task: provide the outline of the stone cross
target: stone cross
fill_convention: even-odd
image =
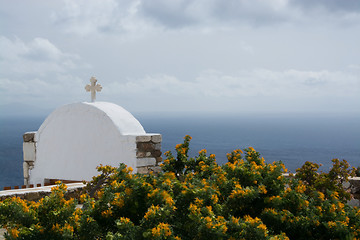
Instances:
[[[91,102],[94,102],[96,98],[96,92],[100,92],[102,90],[102,86],[100,84],[96,84],[97,80],[95,77],[91,77],[90,81],[91,83],[91,85],[89,85],[89,84],[85,86],[85,90],[88,92],[91,92]]]

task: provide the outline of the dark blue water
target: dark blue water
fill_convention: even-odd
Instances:
[[[238,148],[242,149],[251,146],[261,153],[267,162],[283,161],[288,169],[293,172],[306,161],[312,161],[323,165],[322,170],[327,171],[331,166],[331,158],[346,159],[351,165],[356,167],[360,166],[360,116],[315,115],[288,115],[284,116],[274,115],[249,115],[237,116],[224,114],[220,115],[179,114],[175,115],[135,114],[147,132],[160,133],[163,135],[162,151],[174,150],[175,145],[182,142],[184,137],[187,133],[193,137],[190,146],[190,156],[195,156],[199,150],[205,148],[210,153],[216,154],[218,163],[226,163],[226,153]],[[44,117],[36,118],[22,118],[0,119],[0,187],[21,185],[23,177],[22,168],[22,134],[27,131],[37,130],[43,121]]]
[[[33,117],[31,118],[0,118],[0,190],[2,190],[4,186],[14,186],[23,184],[23,174],[22,165],[23,161],[22,152],[22,146],[23,140],[22,136],[24,132],[31,131],[35,131],[39,128],[45,117]]]

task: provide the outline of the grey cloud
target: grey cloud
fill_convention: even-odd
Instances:
[[[182,27],[190,25],[203,24],[217,24],[223,22],[232,22],[256,25],[269,24],[269,23],[286,21],[294,16],[287,7],[286,1],[279,0],[277,1],[264,1],[254,0],[250,1],[246,0],[230,0],[226,1],[214,0],[207,1],[199,0],[195,1],[183,0],[173,1],[158,0],[154,1],[142,1],[139,7],[140,12],[147,17],[153,19],[167,27]]]
[[[139,7],[139,12],[143,15],[148,18],[153,19],[158,23],[168,26],[168,27],[177,28],[189,25],[192,25],[198,22],[198,20],[191,10],[192,2],[193,1],[187,0],[171,1],[156,0],[152,1],[142,1]]]
[[[306,85],[312,86],[316,86],[325,85],[327,83],[326,80],[314,78],[309,78],[305,80],[304,83]]]
[[[349,17],[347,13],[357,13],[360,9],[360,1],[356,0],[321,0],[317,1],[305,0],[229,0],[225,1],[219,0],[155,0],[151,1],[143,0],[131,1],[127,0],[85,1],[71,1],[65,0],[64,8],[53,14],[54,21],[58,26],[62,26],[65,31],[82,35],[99,32],[102,33],[115,33],[121,35],[125,35],[129,33],[137,33],[146,31],[153,32],[154,29],[180,29],[192,27],[197,27],[211,29],[222,27],[228,28],[240,25],[260,26],[264,26],[287,23],[295,23],[299,21],[310,22],[307,20],[316,21],[328,21],[331,16],[335,24],[345,18],[347,22],[357,22],[360,17],[354,16]]]
[[[358,13],[360,13],[360,0],[319,0],[315,1],[311,0],[271,0],[267,1],[259,0],[229,0],[225,1],[219,0],[197,0],[193,1],[185,0],[170,1],[162,0],[151,1],[141,0],[141,4],[139,4],[139,12],[148,18],[154,20],[164,26],[170,28],[188,27],[195,25],[216,27],[216,25],[222,26],[231,24],[238,25],[263,26],[286,23],[292,23],[300,21],[308,21],[309,18],[315,21],[329,21],[329,17],[333,19],[335,24],[345,19],[348,22],[357,22],[359,18]],[[355,15],[349,17],[349,13]]]
[[[317,1],[311,0],[291,0],[290,3],[294,6],[300,7],[305,10],[320,9],[318,8],[329,10],[327,11],[334,12],[356,12],[360,13],[360,1],[358,0],[315,0]]]
[[[231,21],[236,21],[246,23],[253,25],[266,25],[274,23],[285,22],[292,18],[287,7],[286,3],[281,4],[279,1],[268,2],[264,1],[245,1],[232,0],[224,2],[220,1],[214,1],[214,5],[212,10],[214,15],[220,20]]]

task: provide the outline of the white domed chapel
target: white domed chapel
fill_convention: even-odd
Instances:
[[[108,102],[81,102],[65,105],[53,111],[46,119],[40,127],[38,131],[25,133],[23,146],[24,156],[24,185],[46,184],[59,180],[76,181],[89,180],[98,173],[96,169],[100,164],[105,165],[118,166],[121,162],[133,168],[135,172],[143,173],[159,170],[158,164],[161,160],[161,134],[147,134],[138,120],[129,112],[116,104]],[[96,84],[96,80],[93,76],[90,85],[85,86],[87,91],[91,91],[92,99],[94,101],[96,92],[101,90],[101,85]]]

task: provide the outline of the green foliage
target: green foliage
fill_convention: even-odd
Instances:
[[[360,177],[360,166],[356,168],[355,173],[356,177]]]
[[[360,237],[360,210],[344,204],[348,196],[342,187],[342,183],[353,173],[345,161],[333,160],[333,167],[329,173],[317,173],[319,166],[312,163],[307,163],[297,171],[296,177],[285,179],[282,174],[287,171],[281,162],[268,163],[251,147],[243,150],[236,150],[227,155],[228,162],[222,166],[217,165],[215,154],[207,155],[206,150],[201,150],[195,158],[188,158],[190,136],[186,136],[183,143],[176,146],[176,157],[170,152],[165,153],[166,158],[161,166],[164,171],[158,175],[151,173],[147,175],[131,174],[131,169],[122,164],[117,168],[106,166],[98,167],[100,175],[93,178],[84,191],[79,200],[83,207],[76,209],[77,199],[65,199],[66,185],[59,183],[53,190],[52,194],[36,203],[15,198],[0,202],[0,224],[8,230],[7,239],[155,239],[317,239],[352,239]]]
[[[332,159],[333,165],[328,173],[322,172],[318,173],[319,165],[315,163],[307,162],[300,168],[296,170],[296,178],[300,180],[305,184],[307,188],[306,193],[310,194],[316,190],[323,193],[328,199],[333,192],[337,192],[339,196],[339,200],[345,203],[348,200],[350,200],[350,194],[348,190],[344,188],[343,184],[349,180],[349,177],[354,177],[356,174],[356,168],[350,168],[349,163],[345,160],[341,161],[338,159]]]

